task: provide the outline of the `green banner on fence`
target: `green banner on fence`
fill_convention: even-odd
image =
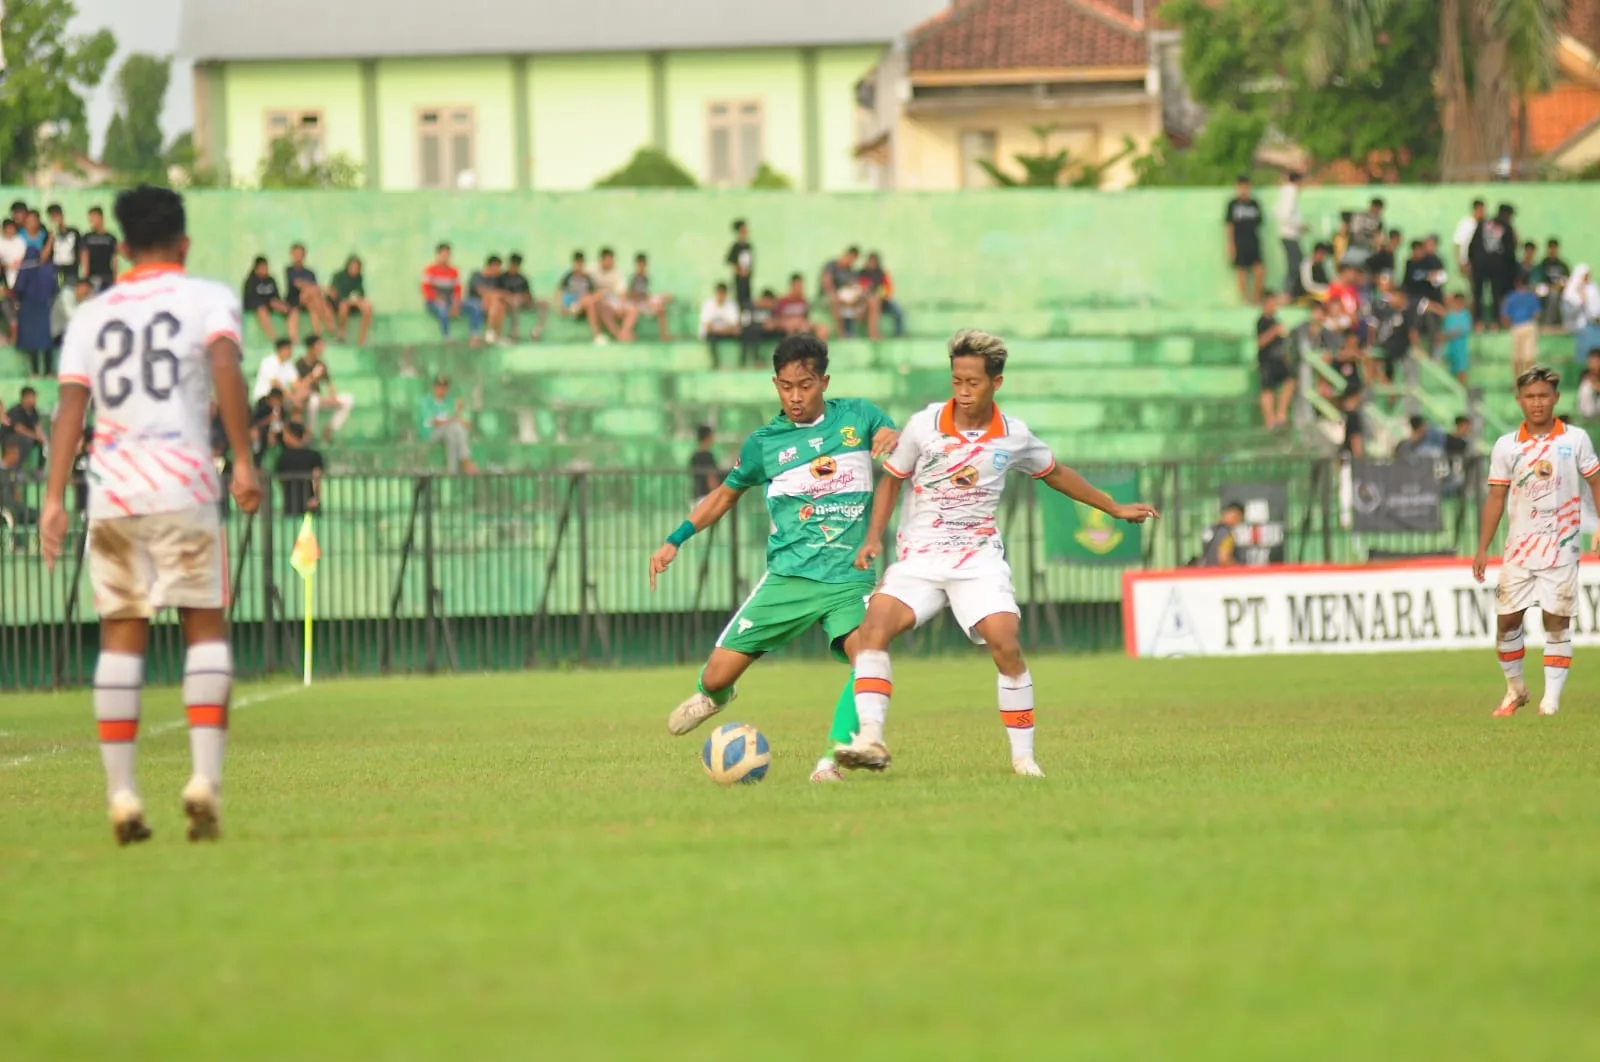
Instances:
[[[1073,501],[1055,491],[1046,489],[1041,492],[1046,560],[1053,562],[1114,565],[1136,564],[1141,556],[1140,530],[1137,525],[1121,522],[1087,505]],[[1138,472],[1131,469],[1097,476],[1097,485],[1117,503],[1135,502],[1138,494]]]

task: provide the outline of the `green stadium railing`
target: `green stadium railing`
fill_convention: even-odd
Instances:
[[[689,663],[702,659],[728,617],[761,574],[767,522],[758,498],[745,498],[724,523],[691,541],[654,593],[648,588],[647,559],[688,508],[689,477],[681,472],[595,471],[479,476],[379,475],[326,478],[316,528],[322,554],[315,584],[315,665],[317,676]],[[1204,530],[1215,521],[1228,484],[1272,483],[1284,486],[1283,560],[1290,563],[1360,562],[1376,552],[1425,554],[1468,551],[1476,542],[1478,497],[1446,494],[1442,532],[1359,536],[1346,530],[1348,482],[1339,463],[1322,459],[1218,459],[1134,465],[1141,496],[1159,507],[1165,518],[1138,530],[1138,567],[1180,567],[1201,552]],[[78,513],[64,561],[48,572],[41,560],[36,524],[43,486],[35,473],[0,480],[0,689],[75,687],[89,682],[98,634],[84,562],[85,524]],[[1030,647],[1047,651],[1106,652],[1121,647],[1121,566],[1053,560],[1037,483],[1017,476],[1000,517]],[[304,590],[289,561],[299,519],[283,513],[280,481],[253,517],[227,513],[234,646],[238,671],[247,677],[299,674]],[[178,681],[183,657],[173,616],[155,622],[147,669],[152,682]],[[936,622],[915,635],[904,651],[921,655],[953,651],[967,642],[949,622]],[[826,652],[819,631],[792,650],[809,656]],[[1091,480],[1129,468],[1080,467]],[[1465,484],[1482,480],[1474,470],[1456,470]]]

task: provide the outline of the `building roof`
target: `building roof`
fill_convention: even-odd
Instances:
[[[958,0],[917,28],[910,37],[910,67],[911,73],[1145,66],[1148,54],[1147,24],[1134,13],[1142,14],[1145,5],[1133,0]]]
[[[424,0],[272,0],[256,4],[233,0],[184,0],[180,53],[197,60],[305,59],[726,49],[889,43],[947,4],[949,0],[806,0],[796,3],[735,0],[455,0],[443,6]]]

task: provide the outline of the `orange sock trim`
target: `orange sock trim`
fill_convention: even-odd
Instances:
[[[854,687],[855,694],[880,694],[886,697],[892,696],[893,686],[891,680],[869,677],[859,677],[855,680]]]
[[[1499,652],[1499,659],[1504,662],[1508,662],[1523,659],[1525,655],[1525,649],[1519,649],[1512,652]]]
[[[1569,669],[1571,665],[1571,657],[1544,656],[1544,666],[1565,669]]]
[[[188,723],[189,727],[205,727],[225,729],[227,725],[227,707],[214,705],[189,705],[187,709]]]
[[[99,740],[103,743],[128,743],[133,742],[137,739],[138,720],[98,720]]]
[[[1034,727],[1034,714],[1032,710],[1013,711],[1001,710],[1000,714],[1004,725],[1008,728],[1019,729],[1025,729]]]

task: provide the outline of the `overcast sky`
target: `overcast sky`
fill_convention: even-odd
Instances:
[[[182,0],[74,0],[79,13],[71,28],[74,33],[88,33],[100,28],[109,28],[117,39],[119,51],[112,61],[106,78],[88,100],[94,152],[98,155],[105,129],[115,110],[113,76],[129,52],[172,54],[177,50]],[[193,126],[191,67],[189,63],[175,59],[162,122],[163,130],[168,140]]]

